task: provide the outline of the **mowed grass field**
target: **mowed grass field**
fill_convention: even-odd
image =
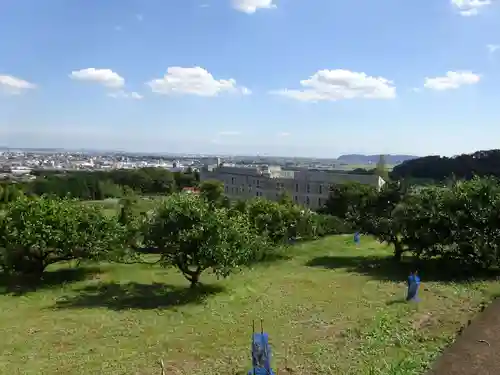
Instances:
[[[289,251],[291,257],[245,269],[224,280],[218,280],[206,273],[202,277],[205,286],[195,293],[187,289],[188,282],[174,270],[142,265],[90,264],[78,269],[67,266],[52,268],[43,285],[36,291],[19,290],[16,295],[0,293],[0,374],[40,375],[44,374],[77,375],[161,374],[159,360],[163,358],[167,374],[204,375],[208,374],[231,375],[248,371],[252,320],[263,319],[265,331],[269,332],[276,369],[292,368],[294,374],[391,375],[422,374],[443,347],[451,342],[460,328],[500,291],[496,281],[450,282],[439,280],[439,274],[422,272],[421,303],[404,303],[405,279],[409,266],[396,267],[389,258],[390,249],[368,238],[363,238],[359,248],[354,245],[350,236],[336,236],[298,245]]]
[[[363,169],[370,170],[376,168],[376,163],[371,163],[373,164],[356,164],[336,165],[335,169],[340,170],[351,171],[357,169]],[[397,165],[388,164],[387,163],[386,168],[389,172],[390,171]]]
[[[106,200],[90,201],[85,201],[81,204],[95,206],[101,208],[105,214],[110,216],[118,214],[120,209],[120,199],[104,199]],[[135,209],[139,212],[146,212],[152,210],[157,206],[158,202],[165,198],[165,196],[156,196],[148,198],[142,197],[138,197],[135,205]]]

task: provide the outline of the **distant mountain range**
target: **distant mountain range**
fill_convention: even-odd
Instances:
[[[369,164],[375,164],[379,161],[380,155],[373,155],[351,154],[343,155],[337,158],[338,162],[349,164],[358,164],[362,165]],[[386,164],[393,165],[399,164],[405,161],[419,158],[419,156],[411,155],[392,155],[384,155]]]

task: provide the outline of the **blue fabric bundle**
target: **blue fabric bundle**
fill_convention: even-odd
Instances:
[[[418,300],[418,291],[420,284],[420,280],[419,276],[415,273],[411,273],[409,277],[407,282],[408,286],[407,296],[406,300],[408,301],[413,300]]]
[[[248,371],[248,375],[276,375],[271,368],[271,350],[270,350],[268,334],[264,332],[260,333],[253,333],[252,342],[252,370]]]
[[[354,241],[356,245],[359,245],[360,243],[360,233],[358,232],[357,231],[354,235]]]

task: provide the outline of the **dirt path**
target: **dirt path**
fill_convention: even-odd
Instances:
[[[500,299],[497,299],[473,320],[471,324],[463,331],[462,335],[457,338],[456,342],[443,352],[427,375],[500,375]]]

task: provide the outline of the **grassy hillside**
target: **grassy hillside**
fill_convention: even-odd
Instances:
[[[364,237],[361,248],[356,248],[350,237],[338,236],[300,245],[293,250],[293,257],[242,271],[225,280],[217,280],[209,275],[202,276],[205,287],[196,293],[186,289],[188,284],[175,270],[139,265],[88,265],[80,270],[66,267],[53,268],[38,291],[18,290],[15,296],[4,289],[0,297],[0,373],[32,375],[50,374],[75,375],[157,374],[161,372],[158,361],[162,358],[167,366],[167,374],[231,374],[247,371],[249,367],[249,350],[252,319],[263,319],[265,328],[270,334],[276,368],[290,367],[297,373],[362,375],[375,374],[394,375],[421,374],[440,349],[447,345],[461,326],[476,313],[482,303],[489,301],[500,289],[496,281],[478,281],[471,283],[441,282],[436,274],[422,270],[423,287],[420,304],[404,303],[406,267],[394,268],[394,263],[385,257],[391,250]]]

